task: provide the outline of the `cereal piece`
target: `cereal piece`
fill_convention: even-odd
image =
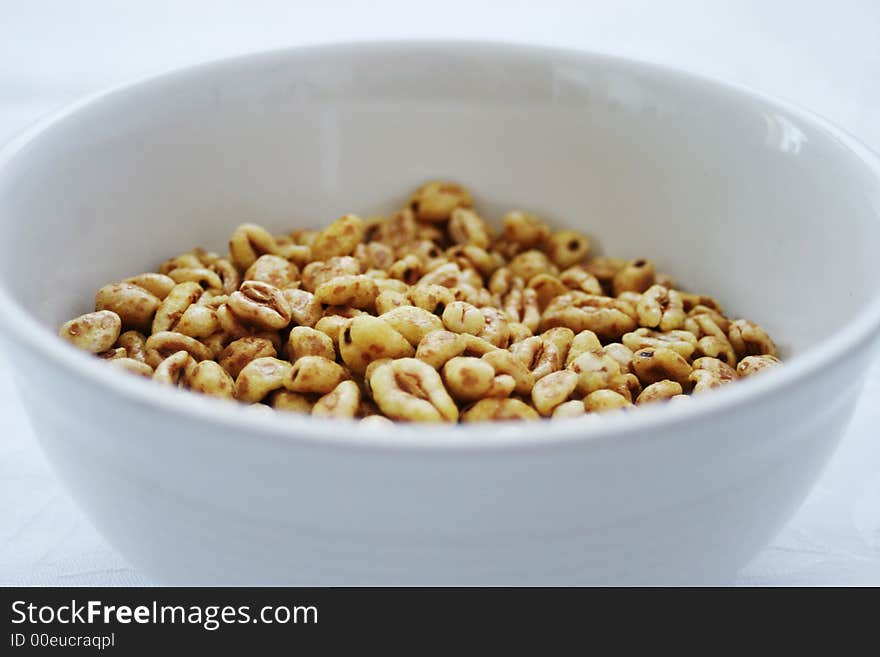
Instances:
[[[454,399],[458,401],[472,401],[480,399],[488,393],[492,387],[495,376],[495,371],[492,365],[481,358],[456,356],[452,358],[445,363],[442,370],[442,378],[447,389]]]
[[[636,309],[638,316],[639,323],[642,327],[657,328],[664,332],[682,328],[686,317],[683,307],[683,302],[680,295],[677,291],[668,289],[660,285],[653,285],[642,294]]]
[[[637,259],[629,263],[617,272],[614,276],[612,283],[612,287],[615,297],[625,291],[631,291],[639,293],[643,293],[654,284],[655,272],[653,263],[644,259]]]
[[[778,366],[781,362],[777,357],[767,354],[755,356],[748,356],[742,359],[738,364],[736,368],[736,372],[739,377],[743,378],[751,376],[766,369]]]
[[[406,339],[388,323],[376,317],[365,315],[346,320],[340,327],[338,341],[341,358],[354,373],[363,373],[370,362],[382,358],[406,358],[414,356],[414,348]]]
[[[301,393],[307,393],[326,394],[330,392],[341,382],[350,378],[345,369],[335,361],[318,356],[303,356],[296,361],[286,372],[284,380],[284,387],[288,390]]]
[[[677,352],[671,349],[662,347],[651,349],[642,349],[635,352],[632,361],[632,369],[642,383],[648,385],[667,379],[675,381],[684,386],[689,384],[691,372],[691,365]]]
[[[95,310],[100,311],[105,310],[114,312],[120,318],[123,328],[144,331],[149,329],[156,311],[161,303],[159,298],[147,290],[137,285],[126,283],[114,283],[103,287],[97,292],[95,300]]]
[[[186,383],[191,390],[218,397],[231,399],[234,395],[235,385],[231,376],[216,362],[209,360],[204,360],[195,364],[186,372]]]
[[[421,308],[409,305],[405,305],[388,311],[378,317],[387,323],[411,343],[412,347],[417,347],[428,333],[443,330],[443,322],[435,315]]]
[[[613,410],[632,408],[632,403],[619,393],[611,390],[601,389],[593,392],[586,396],[583,401],[583,405],[588,413],[601,412]]]
[[[552,415],[557,407],[567,401],[577,387],[580,375],[571,370],[561,370],[549,374],[536,382],[531,392],[531,396],[534,406],[540,414],[546,417]]]
[[[380,365],[370,374],[370,386],[375,402],[386,416],[400,420],[436,422],[443,421],[454,421],[458,419],[458,408],[447,392],[437,371],[422,361],[414,358],[400,358]]]
[[[233,379],[237,378],[242,369],[253,360],[260,358],[277,356],[277,351],[271,341],[265,338],[253,336],[246,336],[230,343],[219,353],[217,360],[220,365]]]
[[[472,406],[462,414],[462,422],[522,420],[535,420],[540,418],[538,412],[523,401],[511,398],[507,399],[483,399]]]
[[[60,337],[68,341],[78,348],[97,354],[111,348],[119,336],[122,323],[120,317],[114,312],[106,310],[101,310],[80,316],[63,324],[59,332]]]
[[[664,401],[681,394],[683,390],[681,384],[675,381],[665,379],[648,385],[638,396],[635,402],[640,405],[657,401]]]
[[[297,266],[281,256],[270,254],[266,254],[259,257],[246,271],[244,275],[244,280],[264,282],[278,289],[284,289],[296,283],[299,279],[299,270]]]
[[[317,235],[311,245],[311,257],[317,260],[326,260],[333,257],[348,256],[352,254],[357,244],[363,241],[365,229],[364,221],[356,215],[345,215],[332,223]]]
[[[251,267],[260,255],[278,253],[278,246],[275,238],[262,227],[255,224],[242,224],[233,232],[229,242],[229,249],[232,263],[239,271],[244,271]]]
[[[732,322],[728,332],[730,342],[740,359],[752,355],[767,355],[776,356],[777,352],[775,344],[766,332],[760,326],[750,321],[741,319]]]
[[[562,230],[553,234],[547,243],[547,252],[554,264],[563,269],[570,267],[585,260],[590,248],[590,240],[578,232],[570,230]]]
[[[416,191],[410,201],[410,205],[417,218],[421,221],[436,222],[442,222],[448,220],[455,208],[468,208],[472,206],[472,197],[469,191],[455,183],[438,181],[425,184]]]
[[[293,366],[289,362],[270,357],[261,357],[251,361],[240,371],[235,381],[235,398],[241,401],[252,403],[261,401],[273,391],[283,388]]]
[[[330,392],[321,397],[314,405],[312,409],[312,416],[319,417],[354,418],[359,407],[361,398],[360,388],[355,382],[348,380],[341,382]]]

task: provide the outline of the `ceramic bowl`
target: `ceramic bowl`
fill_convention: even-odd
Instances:
[[[809,113],[755,93],[653,65],[580,52],[484,43],[404,42],[301,48],[235,58],[174,72],[87,99],[36,126],[7,146],[0,157],[0,322],[22,399],[50,463],[103,535],[137,568],[157,582],[227,584],[588,584],[727,582],[776,533],[802,502],[837,444],[857,399],[880,325],[880,168],[877,158],[844,133]],[[757,320],[777,339],[786,361],[782,367],[677,405],[662,405],[585,421],[459,426],[400,425],[383,430],[289,414],[272,415],[162,387],[114,370],[56,338],[58,324],[90,309],[95,290],[106,282],[155,268],[163,259],[199,244],[220,251],[235,225],[253,220],[278,232],[326,223],[349,211],[370,215],[401,206],[411,188],[433,178],[453,178],[476,190],[476,206],[492,218],[513,207],[532,210],[557,226],[584,230],[609,255],[652,258],[660,270],[723,301],[729,314]]]

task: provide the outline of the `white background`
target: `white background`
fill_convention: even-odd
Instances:
[[[86,93],[150,73],[219,56],[283,46],[332,41],[410,37],[483,38],[592,49],[656,61],[744,84],[813,109],[880,150],[880,3],[873,1],[605,2],[533,0],[486,3],[443,0],[430,3],[369,0],[358,2],[203,1],[0,1],[0,144],[37,118]],[[880,362],[873,371],[855,417],[833,462],[796,518],[740,575],[742,584],[880,584]],[[17,399],[15,386],[0,352],[0,584],[115,585],[151,583],[122,560],[92,528],[48,469]]]

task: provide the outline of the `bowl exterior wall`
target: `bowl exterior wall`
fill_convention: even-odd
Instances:
[[[836,364],[821,380],[787,389],[774,399],[762,400],[746,413],[733,410],[683,430],[669,427],[649,434],[509,449],[430,453],[389,449],[349,449],[319,442],[256,437],[246,451],[236,430],[163,414],[121,397],[111,397],[66,372],[58,372],[34,353],[12,351],[11,356],[25,406],[49,460],[100,531],[135,567],[167,584],[425,585],[510,584],[533,585],[691,583],[723,582],[765,544],[800,505],[833,450],[854,407],[866,368],[866,360],[853,357]]]

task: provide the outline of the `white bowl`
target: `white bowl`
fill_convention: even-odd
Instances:
[[[94,523],[133,565],[161,582],[277,584],[536,584],[725,582],[768,541],[801,503],[836,445],[857,398],[879,324],[880,164],[864,147],[816,117],[750,92],[646,64],[576,52],[480,43],[383,43],[296,49],[231,59],[165,75],[94,97],[38,125],[6,148],[0,161],[0,308],[21,395],[46,454]],[[56,326],[90,308],[94,292],[102,283],[155,268],[162,259],[198,244],[221,250],[235,225],[247,219],[280,230],[321,224],[351,210],[366,214],[395,208],[422,180],[456,178],[477,191],[476,205],[491,216],[517,206],[593,234],[609,254],[653,258],[661,270],[722,300],[731,312],[758,321],[778,340],[788,361],[781,368],[685,403],[584,421],[445,427],[400,425],[383,431],[293,415],[265,416],[242,407],[165,388],[115,371],[55,338]]]

